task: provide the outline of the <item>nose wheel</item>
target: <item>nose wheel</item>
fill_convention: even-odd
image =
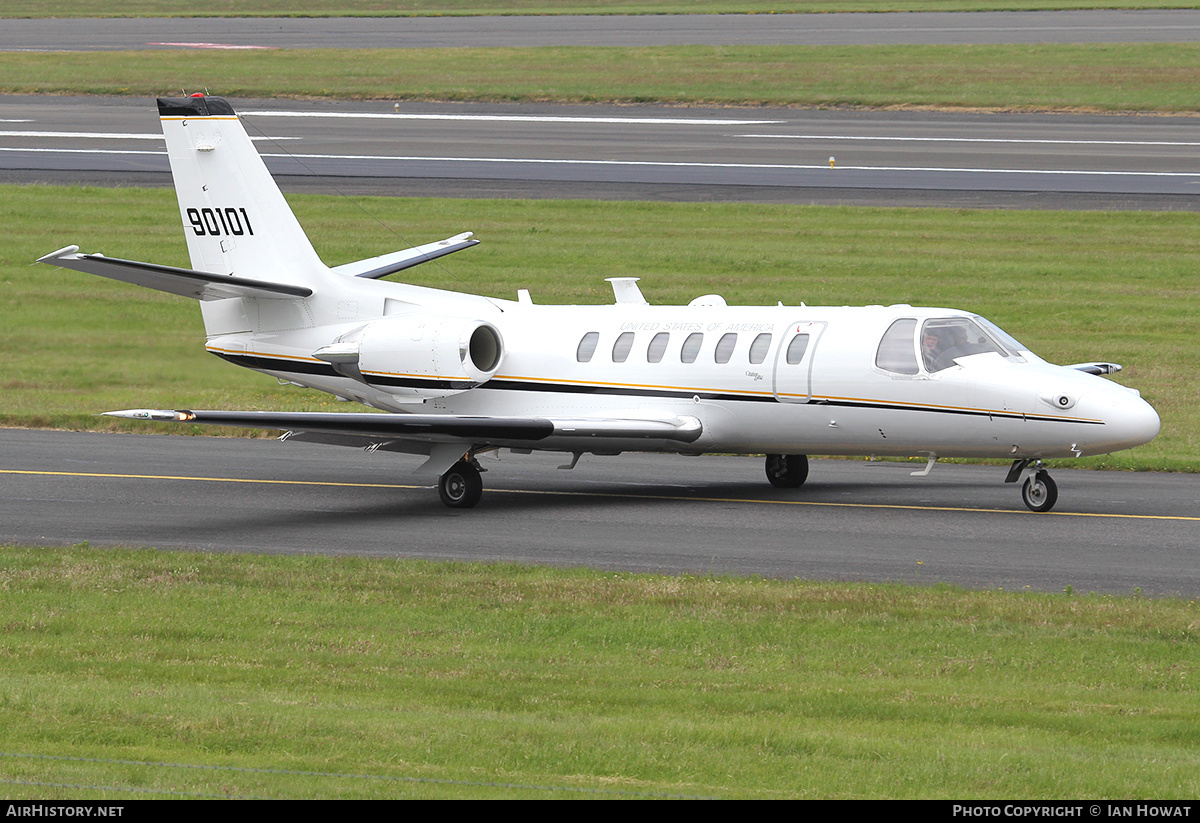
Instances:
[[[480,501],[483,489],[480,470],[469,462],[461,460],[440,476],[438,485],[439,495],[444,505],[450,508],[472,508]]]
[[[1034,512],[1045,512],[1051,510],[1056,503],[1058,494],[1056,483],[1045,470],[1039,470],[1026,479],[1022,488],[1022,499],[1026,506]]]

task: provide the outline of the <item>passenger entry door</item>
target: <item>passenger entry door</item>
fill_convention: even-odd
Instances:
[[[815,351],[826,326],[825,322],[797,321],[787,327],[776,355],[773,380],[775,397],[779,402],[808,403],[812,396],[812,376]]]

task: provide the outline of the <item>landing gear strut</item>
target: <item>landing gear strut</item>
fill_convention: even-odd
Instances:
[[[790,455],[770,454],[766,455],[765,470],[767,478],[772,485],[778,488],[797,488],[804,484],[808,475],[808,460],[806,455]]]
[[[451,508],[471,508],[478,504],[482,495],[483,487],[480,471],[473,463],[466,460],[459,460],[439,478],[438,491],[443,504]]]

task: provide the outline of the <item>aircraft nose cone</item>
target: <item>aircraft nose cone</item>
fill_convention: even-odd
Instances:
[[[1135,447],[1149,442],[1155,438],[1160,431],[1161,421],[1154,408],[1134,392],[1115,385],[1109,391],[1088,394],[1081,399],[1079,405],[1080,416],[1089,421],[1102,420],[1103,424],[1087,423],[1083,425],[1086,444],[1084,451],[1089,454],[1104,453]]]

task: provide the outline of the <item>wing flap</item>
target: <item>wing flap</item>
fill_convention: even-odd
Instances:
[[[77,246],[69,246],[39,258],[38,262],[54,265],[202,301],[239,297],[280,298],[301,298],[311,296],[313,290],[306,287],[262,281],[109,257],[99,254],[79,254]]]

